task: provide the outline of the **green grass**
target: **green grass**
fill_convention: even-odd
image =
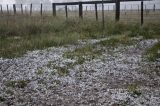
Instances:
[[[135,41],[131,40],[131,38],[127,36],[122,35],[120,36],[116,36],[112,38],[98,42],[97,44],[107,47],[114,47],[119,45],[120,44],[125,45],[129,45],[133,44],[133,42]]]
[[[0,21],[0,57],[9,58],[20,56],[24,54],[29,50],[43,49],[48,47],[55,46],[60,46],[69,44],[73,44],[77,43],[78,39],[83,38],[91,38],[95,36],[93,35],[100,35],[100,26],[97,22],[93,22],[78,20],[72,19],[74,20],[68,20],[53,18],[47,18],[42,20],[38,18],[40,17],[35,17],[35,20],[30,17],[22,19],[16,19],[12,20],[12,17],[6,25],[5,20],[4,21]]]
[[[41,75],[45,72],[41,69],[37,69],[39,70],[35,73],[38,75]]]
[[[12,58],[16,57],[21,56],[27,52],[28,51],[36,50],[39,49],[43,49],[54,46],[61,46],[69,44],[76,44],[79,39],[83,39],[100,38],[105,37],[111,35],[120,35],[125,34],[131,37],[144,36],[144,38],[150,38],[159,37],[160,33],[160,23],[154,24],[147,24],[142,27],[141,28],[139,24],[133,23],[134,24],[129,23],[129,24],[121,22],[116,23],[110,20],[105,21],[105,26],[106,26],[104,31],[102,31],[102,26],[101,21],[97,21],[90,19],[85,18],[84,20],[72,18],[67,20],[59,17],[54,18],[52,17],[41,17],[43,18],[36,16],[32,17],[14,16],[6,17],[5,16],[0,18],[0,57],[7,58]]]
[[[134,83],[135,84],[132,84],[128,85],[128,91],[131,92],[131,96],[135,97],[139,97],[142,93],[138,90],[138,85]]]
[[[63,57],[68,58],[75,59],[76,61],[73,65],[79,64],[83,64],[85,61],[89,61],[94,59],[100,56],[104,52],[106,51],[104,50],[112,50],[112,48],[114,48],[120,45],[129,46],[134,44],[138,42],[137,41],[136,39],[132,39],[132,37],[125,35],[121,35],[117,36],[113,36],[108,39],[104,40],[101,41],[95,44],[90,44],[83,46],[85,47],[78,48],[73,51],[64,53]],[[160,45],[159,43],[157,44],[151,48],[147,50],[147,54],[148,54],[150,60],[154,60],[158,58],[160,58],[159,55],[160,57],[158,50],[159,52]]]
[[[150,48],[146,50],[146,55],[149,61],[155,61],[160,58],[160,42],[157,43]]]
[[[140,25],[136,24],[131,27],[128,33],[128,36],[132,37],[143,36],[143,38],[147,39],[156,38],[160,38],[159,34],[160,36],[160,23],[154,24],[156,23],[148,23],[150,24],[145,24],[141,27]]]
[[[81,48],[78,48],[71,52],[67,52],[62,56],[66,58],[76,59],[76,63],[75,61],[74,65],[78,64],[82,64],[86,61],[89,61],[94,59],[102,54],[103,50],[101,49],[96,49],[98,48],[97,45],[93,44],[93,45],[88,44],[90,45],[87,45]]]
[[[55,83],[57,85],[61,84],[61,81],[59,80],[54,80],[53,83]]]
[[[63,76],[68,75],[69,74],[69,70],[65,67],[56,67],[58,75]]]
[[[6,99],[4,97],[0,96],[0,102],[4,102]]]
[[[27,82],[29,81],[24,80],[20,80],[14,81],[16,80],[9,80],[11,81],[7,81],[5,85],[8,87],[19,88],[23,88],[27,86]]]
[[[69,74],[69,69],[71,68],[70,65],[66,65],[65,67],[61,67],[57,66],[51,61],[49,61],[47,65],[47,67],[53,70],[51,73],[53,75],[58,74],[60,76],[64,76]]]

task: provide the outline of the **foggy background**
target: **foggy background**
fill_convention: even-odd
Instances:
[[[17,8],[21,7],[20,6],[20,4],[24,4],[23,5],[26,9],[30,7],[29,6],[32,2],[33,6],[33,10],[39,10],[40,8],[40,3],[41,3],[45,4],[43,5],[43,9],[47,10],[51,10],[52,8],[51,2],[52,3],[57,2],[55,3],[62,2],[69,2],[84,1],[96,1],[94,0],[0,0],[0,4],[2,4],[4,10],[5,8],[6,10],[6,5],[8,4],[10,8],[11,9],[12,9],[12,5],[15,4],[17,4]],[[140,1],[136,2],[121,2],[121,9],[136,9],[140,8],[137,6],[140,5]],[[151,1],[144,1],[145,8],[148,9],[153,9],[153,5],[155,4],[156,9],[160,9],[160,0],[155,0]],[[106,9],[112,10],[114,9],[114,5],[116,4],[105,4],[105,8],[103,9],[108,10]],[[84,10],[86,6],[90,6],[90,10],[94,10],[94,5],[82,5],[85,7],[83,8]],[[63,10],[64,6],[59,6],[56,8],[60,9],[62,8]],[[99,4],[98,6],[100,10],[101,6],[101,5]],[[76,10],[76,7],[77,7],[78,10],[78,6],[75,6],[74,6]],[[100,1],[102,0],[98,0]]]
[[[80,1],[98,1],[96,0],[0,0],[0,4],[17,4],[21,3],[25,4],[36,3],[46,3],[59,2],[67,2]],[[156,3],[160,3],[160,0],[155,0],[151,1],[144,1],[147,3],[152,3],[150,2],[154,3],[152,2]],[[106,1],[108,0],[103,0]],[[100,1],[102,0],[98,0]],[[134,3],[135,3],[135,2],[134,1]]]

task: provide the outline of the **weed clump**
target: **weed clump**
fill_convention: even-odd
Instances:
[[[157,43],[152,47],[148,49],[147,49],[145,54],[147,57],[149,61],[155,61],[160,58],[160,42]]]
[[[138,85],[136,84],[132,84],[128,86],[128,91],[131,92],[131,96],[136,97],[134,98],[141,96],[142,93],[138,90]]]

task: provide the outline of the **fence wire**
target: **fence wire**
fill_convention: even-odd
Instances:
[[[21,15],[38,16],[42,15],[43,16],[53,16],[52,5],[53,4],[16,4],[16,15]],[[139,1],[137,4],[133,3],[126,3],[128,4],[122,3],[120,5],[120,21],[129,22],[140,22],[141,18],[141,5]],[[148,4],[147,5],[144,1],[144,22],[160,22],[160,6],[159,8],[160,3],[155,4],[151,2]],[[68,5],[67,8],[67,16],[66,13],[66,7],[64,6],[56,6],[56,16],[59,17],[64,17],[68,16],[68,18],[72,17],[73,18],[78,18],[79,16],[79,6],[77,5]],[[104,4],[105,20],[115,20],[115,3],[111,3],[113,4]],[[89,5],[83,5],[83,18],[96,19],[95,10],[95,5],[87,4]],[[13,5],[11,4],[8,4],[4,5],[0,5],[1,9],[0,13],[1,17],[4,16],[10,16],[15,15]],[[101,20],[102,14],[102,5],[100,4],[97,5],[98,19]]]

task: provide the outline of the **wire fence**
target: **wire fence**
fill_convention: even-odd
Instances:
[[[0,13],[1,17],[4,16],[11,16],[15,15],[20,16],[24,15],[25,16],[44,16],[42,17],[49,16],[53,16],[53,4],[7,4],[5,5],[0,5],[0,9],[1,9]],[[124,4],[126,3],[120,3],[120,17],[119,21],[130,22],[140,22],[141,20],[141,2],[137,2],[136,4],[134,3],[130,3]],[[155,4],[151,2],[148,4],[147,4],[144,2],[143,6],[144,10],[143,14],[144,20],[144,22],[160,22],[160,2],[159,4],[157,3]],[[79,5],[57,5],[55,8],[56,14],[54,14],[58,17],[64,17],[68,18],[72,17],[77,18],[79,17],[79,12],[80,10]],[[82,10],[82,12],[83,18],[87,18],[94,19],[98,18],[98,20],[101,20],[102,14],[102,4],[97,4],[97,18],[96,15],[96,9],[95,4],[84,4]],[[116,7],[115,3],[108,3],[110,4],[105,3],[104,6],[104,11],[105,19],[108,20],[115,20]]]

